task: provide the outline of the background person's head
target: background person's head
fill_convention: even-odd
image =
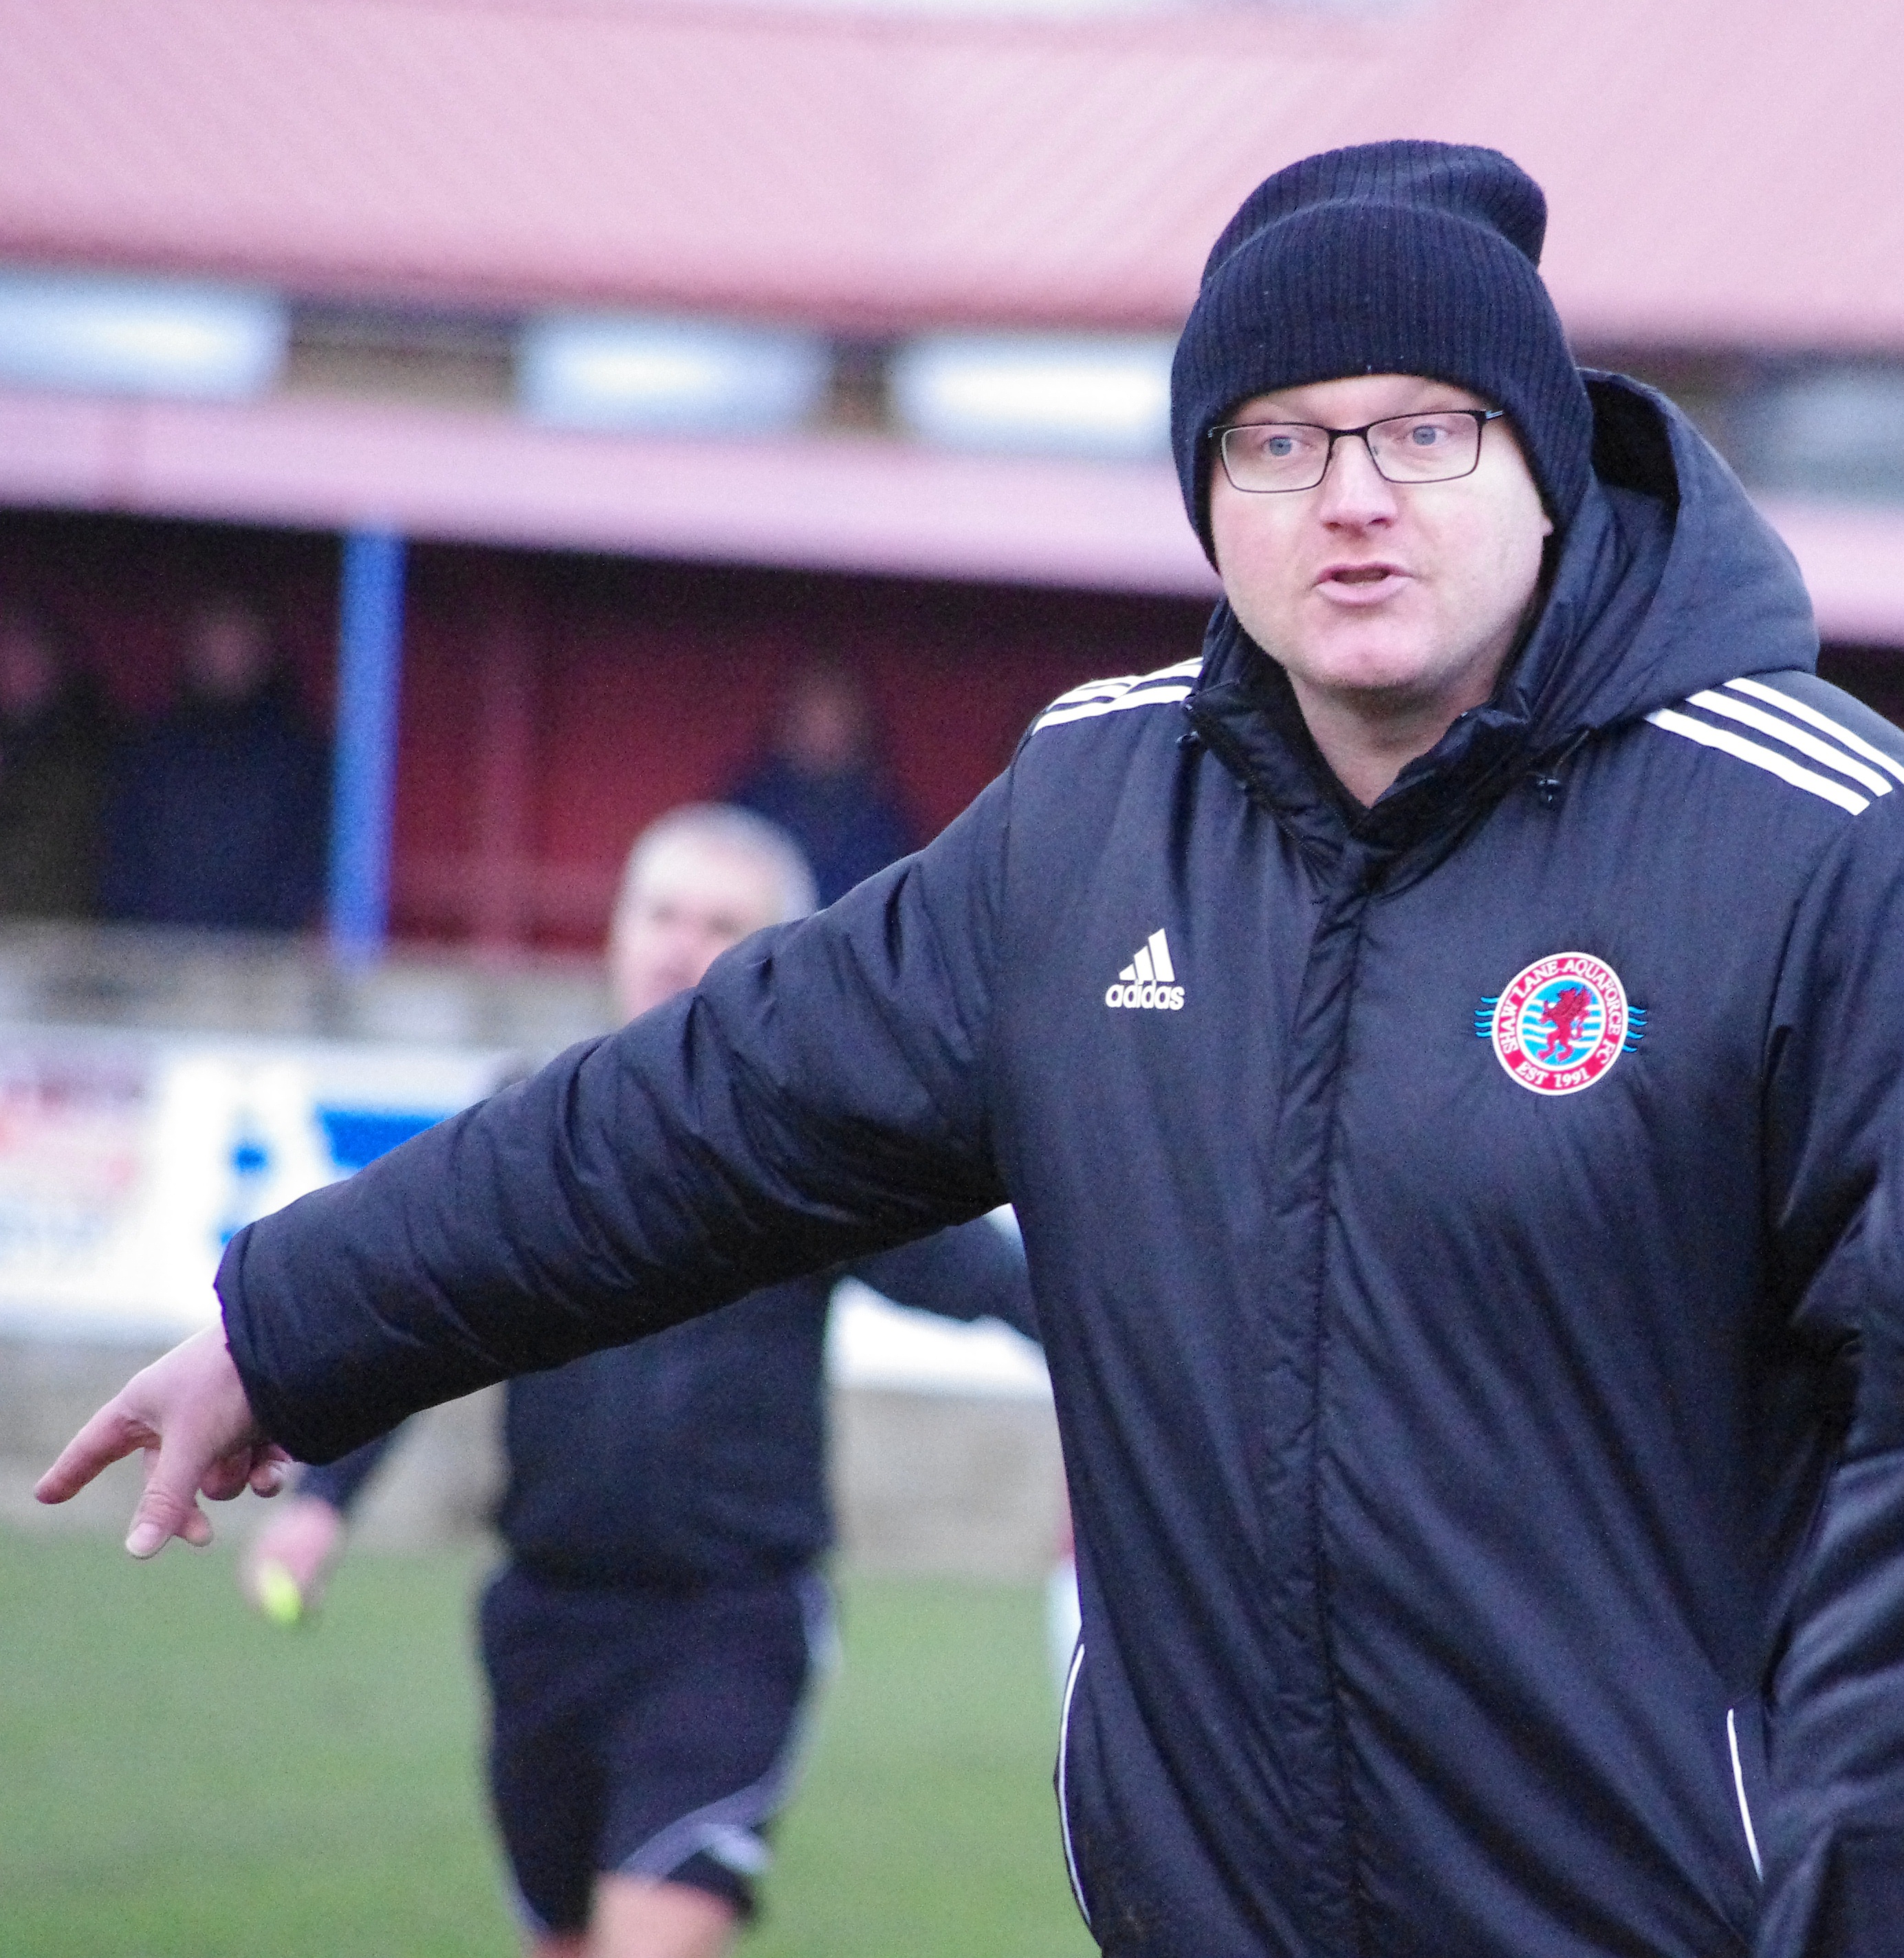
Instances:
[[[260,695],[277,675],[277,651],[267,622],[258,608],[239,597],[220,593],[195,607],[188,620],[182,645],[185,691],[194,699],[221,705],[239,705]]]
[[[774,731],[773,749],[799,775],[816,780],[857,772],[870,762],[873,747],[873,718],[863,683],[851,669],[828,661],[798,667],[785,683]]]
[[[813,881],[804,857],[784,830],[750,812],[724,804],[691,804],[657,819],[638,837],[626,861],[611,927],[609,952],[611,981],[619,1011],[630,1018],[645,1012],[699,981],[715,957],[760,928],[803,917],[816,906]]]
[[[35,613],[20,606],[0,608],[0,719],[17,727],[35,721],[55,704],[67,684],[68,672],[60,645],[47,623]]]

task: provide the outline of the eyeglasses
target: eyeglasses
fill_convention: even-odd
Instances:
[[[1251,493],[1294,493],[1314,487],[1323,480],[1337,440],[1353,436],[1363,440],[1376,471],[1389,483],[1404,485],[1451,480],[1472,473],[1478,466],[1483,427],[1506,413],[1500,410],[1447,409],[1386,418],[1357,428],[1335,429],[1300,423],[1253,423],[1222,426],[1210,430],[1210,439],[1217,443],[1226,477],[1234,489]]]

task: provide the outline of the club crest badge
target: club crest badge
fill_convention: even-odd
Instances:
[[[1631,1051],[1643,1034],[1645,1013],[1631,1007],[1620,977],[1606,962],[1588,953],[1567,952],[1544,957],[1523,968],[1497,997],[1484,1000],[1476,1016],[1475,1032],[1491,1041],[1500,1064],[1514,1080],[1535,1093],[1555,1097],[1578,1092],[1602,1078],[1623,1052]]]

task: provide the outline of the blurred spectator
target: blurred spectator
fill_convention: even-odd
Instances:
[[[296,930],[315,922],[322,896],[326,847],[327,763],[325,746],[303,723],[277,646],[261,614],[246,600],[221,595],[200,607],[187,626],[182,698],[162,721],[127,747],[108,816],[103,908],[108,917],[145,923],[277,930]]]
[[[0,610],[0,915],[78,918],[92,915],[97,906],[101,820],[112,740],[109,721],[90,680],[71,669],[60,642],[45,619],[21,607]]]
[[[790,676],[767,752],[731,790],[728,800],[768,818],[794,837],[812,865],[822,905],[829,904],[861,880],[917,847],[917,838],[892,793],[876,750],[870,703],[858,676],[835,663],[818,663],[800,668]]]

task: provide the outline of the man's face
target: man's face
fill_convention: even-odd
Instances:
[[[1213,458],[1210,517],[1220,572],[1232,608],[1257,645],[1285,669],[1306,710],[1321,696],[1338,707],[1377,714],[1445,706],[1449,719],[1487,698],[1532,598],[1540,576],[1543,541],[1553,529],[1519,447],[1504,420],[1486,425],[1475,471],[1454,480],[1399,486],[1383,480],[1361,440],[1339,439],[1323,482],[1310,490],[1264,494],[1237,491]],[[1226,418],[1229,422],[1294,421],[1339,429],[1427,410],[1490,405],[1459,388],[1415,376],[1373,375],[1328,381],[1251,398]]]
[[[698,982],[717,955],[782,916],[784,895],[772,869],[750,855],[690,835],[665,838],[645,853],[637,880],[617,914],[610,946],[611,977],[619,1009],[631,1019]]]

